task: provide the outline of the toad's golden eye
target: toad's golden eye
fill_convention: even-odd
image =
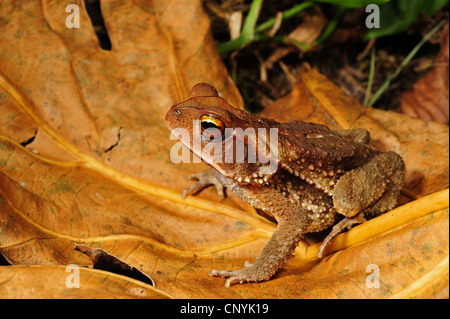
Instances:
[[[224,134],[225,126],[223,122],[215,117],[211,115],[201,115],[200,120],[201,130],[202,136],[209,140],[212,140],[220,137]]]

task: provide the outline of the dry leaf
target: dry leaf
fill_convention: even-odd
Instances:
[[[93,264],[93,268],[107,271],[132,278],[154,286],[154,283],[152,279],[134,267],[127,264],[116,257],[109,254],[101,249],[97,248],[91,248],[85,245],[81,244],[76,244],[74,249],[83,253],[88,256],[91,260]]]
[[[424,77],[415,83],[412,90],[404,93],[402,97],[402,102],[400,106],[400,111],[405,114],[426,120],[447,124],[449,123],[449,23],[447,23],[441,35],[441,49],[438,58],[436,59],[434,68]]]
[[[113,274],[104,271],[82,267],[77,269],[79,278],[79,283],[72,279],[70,275],[75,273],[74,268],[63,266],[44,266],[36,265],[34,266],[0,266],[0,296],[3,298],[13,299],[18,298],[56,298],[60,299],[75,298],[83,299],[102,298],[110,298],[135,299],[140,298],[165,299],[169,298],[165,293],[139,281],[123,276]],[[75,286],[75,281],[79,286]]]
[[[301,43],[308,44],[312,44],[321,34],[324,29],[327,25],[328,21],[324,14],[321,11],[319,6],[315,6],[312,14],[310,13],[304,15],[304,20],[302,24],[301,24],[289,34],[289,38],[291,38]]]
[[[315,6],[313,11],[307,13],[309,14],[304,14],[304,21],[296,28],[290,33],[288,38],[299,42],[305,44],[311,44],[319,37],[323,30],[326,26],[328,22],[327,18],[325,16],[321,11],[319,6]],[[265,62],[266,67],[270,69],[277,62],[290,53],[298,51],[298,48],[291,47],[282,47],[278,48],[269,56]]]
[[[211,82],[233,106],[241,106],[242,102],[219,57],[208,29],[209,23],[199,1],[112,1],[102,2],[102,11],[112,46],[112,51],[101,50],[81,1],[29,1],[18,6],[16,1],[2,1],[0,12],[0,252],[13,266],[0,266],[0,297],[86,297],[267,298],[443,297],[448,294],[448,191],[436,192],[448,187],[448,128],[399,115],[360,107],[314,70],[304,74],[290,95],[270,107],[273,117],[286,120],[305,119],[325,123],[333,127],[366,127],[372,132],[374,146],[397,150],[406,160],[408,171],[408,189],[420,195],[431,195],[357,227],[333,240],[326,259],[315,259],[316,245],[300,244],[293,259],[271,281],[224,288],[224,279],[208,277],[210,269],[241,268],[246,260],[255,260],[276,226],[233,196],[220,203],[212,190],[182,201],[180,192],[189,184],[188,175],[206,168],[204,164],[173,164],[170,159],[170,150],[174,144],[164,123],[164,116],[171,105],[184,99],[191,86],[197,82]],[[151,277],[155,287],[113,273],[82,267],[93,265],[88,257],[73,249],[75,242],[102,250]],[[66,29],[65,5],[76,2],[80,6],[82,29]],[[80,265],[80,289],[67,291],[65,267],[70,264]],[[380,268],[380,289],[366,286],[367,267],[374,264]]]

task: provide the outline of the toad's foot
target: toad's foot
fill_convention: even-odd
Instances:
[[[297,214],[291,211],[286,211],[283,219],[278,220],[277,229],[269,240],[261,253],[255,260],[253,264],[246,262],[245,268],[237,270],[214,270],[210,272],[210,276],[218,276],[228,278],[224,286],[229,287],[231,283],[237,282],[241,283],[248,282],[257,282],[269,280],[286,262],[292,255],[304,233],[302,227],[302,223],[303,219]]]
[[[237,282],[241,283],[248,282],[254,282],[265,281],[271,278],[274,273],[266,273],[261,271],[251,264],[246,262],[245,266],[248,267],[243,269],[235,270],[212,270],[209,275],[212,276],[216,276],[221,277],[228,278],[225,283],[225,285],[228,289],[232,283]]]
[[[318,254],[317,253],[318,258],[322,258],[322,257],[324,250],[331,240],[340,233],[345,230],[356,224],[364,223],[366,220],[364,217],[364,212],[362,212],[351,218],[349,217],[345,218],[335,225],[333,227],[330,233],[324,240],[322,243],[320,248]]]
[[[191,180],[198,180],[198,182],[190,186],[183,191],[182,196],[183,200],[188,195],[195,194],[201,191],[205,188],[211,185],[215,186],[220,199],[224,199],[224,187],[222,183],[215,177],[215,169],[208,169],[204,171],[196,174],[189,175]]]

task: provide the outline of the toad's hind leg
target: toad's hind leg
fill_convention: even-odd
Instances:
[[[246,263],[246,268],[235,270],[212,270],[209,276],[218,276],[228,278],[225,284],[226,287],[229,287],[231,283],[236,282],[242,283],[247,282],[256,282],[268,280],[276,273],[291,256],[303,235],[301,218],[291,217],[279,221],[276,230],[262,251],[253,264]]]
[[[353,225],[362,223],[366,221],[364,217],[364,212],[362,212],[352,217],[346,217],[335,225],[333,227],[331,231],[328,235],[323,241],[320,247],[319,251],[317,255],[318,258],[322,258],[325,249],[328,245],[329,243],[332,239],[343,231],[353,226]]]
[[[336,185],[333,198],[334,205],[337,211],[346,217],[333,227],[332,231],[324,240],[319,250],[318,257],[322,257],[324,250],[332,239],[341,232],[355,225],[366,221],[365,217],[381,214],[391,209],[395,206],[398,196],[404,183],[405,170],[403,162],[399,155],[390,151],[389,153],[382,153],[371,161],[359,168],[348,173],[341,178]]]
[[[367,163],[343,175],[336,184],[333,196],[333,202],[334,206],[339,213],[347,217],[351,217],[363,211],[375,214],[383,213],[391,209],[395,206],[398,196],[404,184],[405,168],[404,163],[400,156],[392,151],[378,154]]]

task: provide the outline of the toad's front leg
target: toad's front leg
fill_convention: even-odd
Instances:
[[[294,217],[278,221],[278,225],[276,230],[266,245],[261,253],[256,259],[254,263],[245,268],[237,270],[212,270],[209,276],[218,276],[228,278],[224,286],[229,287],[231,283],[237,282],[241,283],[248,282],[255,282],[264,281],[270,279],[285,263],[291,256],[303,235],[301,219]]]
[[[194,180],[198,180],[198,182],[190,186],[183,191],[182,196],[183,200],[188,195],[195,194],[201,191],[205,188],[211,185],[215,185],[219,198],[224,200],[224,187],[222,183],[216,178],[216,170],[211,168],[199,173],[190,175],[190,179]]]

